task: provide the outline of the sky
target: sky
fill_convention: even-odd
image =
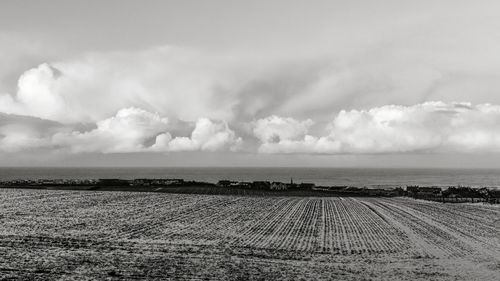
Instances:
[[[496,1],[360,1],[356,0],[306,1],[123,1],[4,0],[0,4],[0,166],[310,166],[333,167],[437,167],[500,168],[500,89],[500,3]]]

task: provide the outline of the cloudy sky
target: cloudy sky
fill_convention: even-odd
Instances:
[[[291,166],[484,167],[499,168],[500,144],[500,7],[499,1],[403,1],[399,0],[361,1],[356,0],[304,1],[84,1],[48,0],[42,1],[2,0],[0,7],[0,166]]]

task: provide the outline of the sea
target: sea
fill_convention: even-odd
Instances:
[[[53,167],[30,167],[16,168],[10,167],[8,168],[0,168],[0,180],[29,179],[90,179],[113,178],[127,179],[144,178],[177,178],[215,183],[220,180],[249,181],[275,181],[301,183],[312,183],[323,186],[351,186],[375,188],[390,188],[400,186],[416,185],[425,186],[447,186],[500,187],[500,169],[436,169],[384,168],[315,168],[307,167],[301,168],[275,167],[271,168],[243,167],[150,167],[125,168],[97,167],[93,168]]]

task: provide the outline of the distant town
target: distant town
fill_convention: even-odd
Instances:
[[[318,186],[313,183],[295,183],[292,178],[289,182],[254,181],[250,182],[243,181],[221,180],[215,183],[178,179],[158,178],[160,179],[141,178],[132,180],[124,179],[40,179],[34,180],[26,179],[8,180],[0,181],[0,188],[15,188],[69,190],[92,190],[115,191],[159,192],[205,194],[248,195],[272,195],[295,196],[342,196],[375,197],[392,197],[403,196],[446,203],[485,202],[495,204],[500,203],[500,189],[493,187],[486,187],[476,188],[465,186],[451,186],[447,187],[433,186],[423,186],[413,185],[390,188],[373,188],[338,185],[328,186]]]

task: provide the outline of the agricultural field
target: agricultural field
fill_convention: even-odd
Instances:
[[[175,194],[123,192],[0,189],[0,279],[29,280],[122,280],[310,280],[500,280],[500,209],[498,205],[472,204],[446,204],[402,198],[273,197]]]

